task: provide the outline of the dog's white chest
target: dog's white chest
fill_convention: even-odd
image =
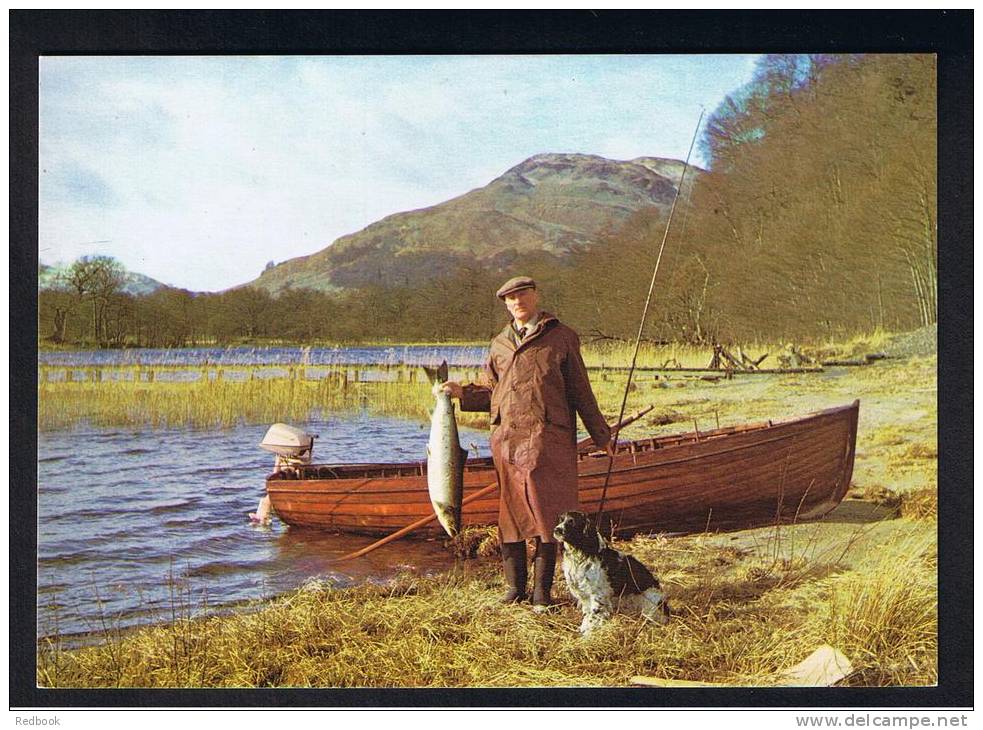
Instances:
[[[570,590],[582,608],[590,601],[609,601],[612,594],[612,589],[610,581],[599,558],[592,556],[587,556],[575,551],[568,551],[564,553],[563,566],[563,571],[565,579]]]
[[[583,614],[580,630],[582,634],[588,634],[599,626],[615,612],[624,611],[638,614],[657,623],[664,624],[668,617],[664,594],[657,588],[652,586],[640,593],[622,591],[621,595],[615,596],[612,581],[600,557],[586,554],[576,549],[564,550],[563,571],[569,590],[576,600]]]

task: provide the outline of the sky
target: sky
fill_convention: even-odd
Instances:
[[[684,160],[702,107],[711,112],[724,97],[751,79],[755,55],[540,55],[532,56],[329,56],[41,57],[40,62],[40,130],[39,261],[66,265],[82,255],[110,255],[129,269],[171,285],[198,291],[217,291],[256,279],[267,263],[312,253],[390,214],[434,205],[482,186],[534,154],[550,152],[584,153],[624,160],[646,155]],[[696,149],[691,161],[704,165]]]

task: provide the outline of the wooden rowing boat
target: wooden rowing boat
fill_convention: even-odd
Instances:
[[[848,405],[781,422],[764,422],[622,442],[614,461],[604,510],[619,535],[643,532],[681,533],[735,529],[820,518],[841,502],[849,486],[854,463],[859,401]],[[289,525],[382,536],[432,513],[427,487],[426,462],[404,463],[310,464],[272,474],[266,480],[267,491],[278,516]],[[604,452],[582,453],[578,465],[580,502],[586,512],[597,510],[609,461]],[[497,520],[498,496],[496,491],[465,506],[462,517],[463,526],[491,525]],[[491,458],[468,459],[465,468],[465,498],[496,480]],[[422,538],[445,534],[435,521],[413,534]]]

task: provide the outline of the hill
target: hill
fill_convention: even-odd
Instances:
[[[125,280],[122,287],[122,292],[135,296],[147,295],[168,286],[150,277],[136,272],[127,271]],[[38,291],[50,290],[60,288],[62,280],[68,268],[55,265],[49,265],[39,262],[38,267]]]
[[[669,210],[684,162],[647,156],[623,162],[585,154],[540,154],[525,160],[485,186],[433,207],[391,215],[353,234],[343,236],[319,252],[284,262],[267,270],[250,284],[276,294],[290,288],[307,288],[325,291],[338,291],[367,285],[397,286],[449,276],[465,266],[478,264],[489,270],[505,270],[516,258],[533,253],[564,259],[571,253],[589,248],[603,234],[616,230],[637,211],[653,207]]]

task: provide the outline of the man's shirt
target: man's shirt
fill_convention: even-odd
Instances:
[[[523,340],[527,336],[534,330],[540,318],[540,313],[538,313],[522,327],[520,328],[514,319],[512,323],[511,332],[514,343],[518,346]]]

